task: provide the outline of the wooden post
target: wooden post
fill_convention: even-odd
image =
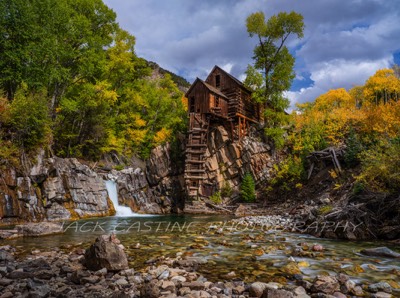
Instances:
[[[239,121],[238,128],[238,135],[240,141],[241,138],[241,117],[239,117],[238,120]]]

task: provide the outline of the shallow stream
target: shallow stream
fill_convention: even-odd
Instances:
[[[214,281],[224,279],[240,278],[247,282],[258,281],[273,281],[284,282],[300,269],[300,274],[311,279],[318,274],[344,272],[351,276],[353,280],[365,282],[390,281],[392,285],[400,285],[400,260],[363,256],[358,252],[364,248],[383,246],[396,250],[396,247],[381,242],[347,241],[320,239],[306,235],[290,233],[278,230],[264,230],[239,227],[229,223],[230,216],[212,216],[164,215],[166,216],[113,217],[85,220],[64,223],[65,234],[60,235],[46,236],[38,238],[22,238],[5,241],[2,245],[9,244],[17,247],[21,254],[28,253],[35,249],[46,251],[56,248],[71,250],[71,245],[88,247],[98,235],[114,232],[125,247],[132,267],[139,271],[146,266],[145,262],[162,256],[175,258],[177,254],[194,258],[201,263],[198,271],[210,280]],[[315,243],[324,246],[324,252],[313,252],[311,248]],[[306,251],[306,256],[297,257],[294,251],[302,246]]]

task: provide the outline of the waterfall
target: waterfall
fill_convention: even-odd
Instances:
[[[139,214],[132,212],[132,210],[128,207],[119,205],[118,199],[117,186],[116,182],[111,180],[108,180],[104,183],[106,183],[106,187],[109,197],[113,204],[116,211],[116,215],[114,216],[123,217],[135,216],[139,215]]]
[[[7,216],[12,216],[14,215],[13,208],[13,204],[12,197],[8,195],[5,195],[5,202],[6,200],[5,208],[6,206],[5,211],[6,211],[5,214]]]

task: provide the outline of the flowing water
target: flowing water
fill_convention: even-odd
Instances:
[[[16,245],[21,253],[27,253],[34,249],[49,250],[58,247],[71,249],[70,245],[88,247],[98,235],[109,233],[115,233],[125,247],[128,254],[130,263],[136,270],[140,270],[147,266],[144,262],[161,256],[174,257],[178,254],[195,258],[203,263],[198,271],[211,280],[226,279],[226,273],[234,271],[237,278],[241,278],[248,282],[255,281],[280,281],[285,278],[292,275],[290,267],[291,261],[295,260],[299,265],[302,275],[311,279],[318,274],[346,272],[356,280],[372,282],[386,280],[393,280],[400,283],[400,260],[363,256],[358,252],[364,248],[383,246],[389,243],[337,241],[317,238],[305,235],[289,233],[281,231],[266,231],[235,228],[229,224],[230,216],[210,216],[166,215],[149,217],[125,217],[121,216],[69,222],[64,223],[65,234],[33,238],[23,238],[7,241],[6,244]],[[307,243],[310,247],[314,244],[321,244],[325,249],[323,253],[310,252],[308,257],[297,257],[292,253],[302,243]]]
[[[133,212],[130,207],[120,205],[118,199],[117,184],[116,182],[111,180],[107,180],[105,183],[106,187],[109,197],[113,204],[116,214],[115,216],[120,217],[129,217],[133,216],[138,217],[142,216],[147,217],[150,215],[144,215],[136,213]]]

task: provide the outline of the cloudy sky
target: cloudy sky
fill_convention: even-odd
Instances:
[[[305,33],[303,40],[290,40],[289,45],[291,51],[296,57],[296,79],[288,95],[293,103],[314,100],[318,95],[332,89],[343,87],[348,89],[355,85],[364,83],[367,78],[381,68],[389,67],[395,63],[400,64],[400,0],[207,0],[104,0],[117,14],[117,19],[121,26],[136,37],[136,52],[139,56],[158,63],[164,68],[181,75],[191,82],[197,77],[204,78],[215,64],[219,65],[236,77],[243,79],[245,70],[252,61],[253,49],[256,41],[247,35],[245,21],[249,14],[262,10],[268,17],[281,11],[295,11],[304,15]]]

